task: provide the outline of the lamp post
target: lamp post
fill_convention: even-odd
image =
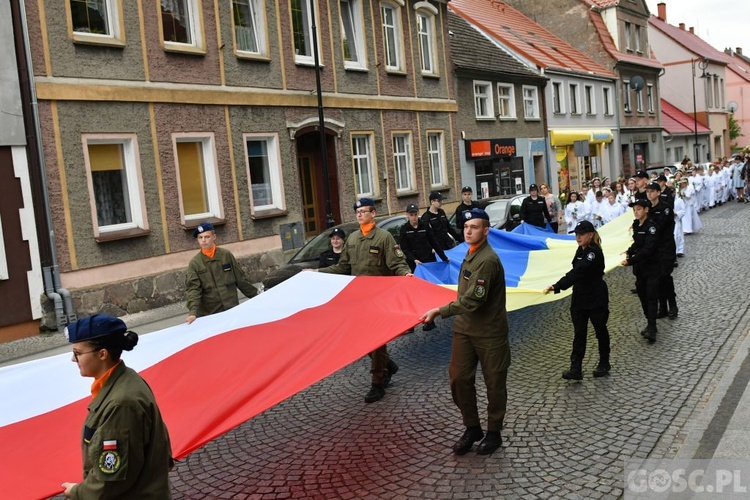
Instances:
[[[692,87],[693,101],[694,123],[694,153],[695,163],[699,163],[699,149],[697,120],[696,97],[695,83],[696,71],[696,62],[701,72],[700,78],[706,78],[707,76],[705,70],[708,65],[708,60],[704,59],[691,60],[692,72]]]
[[[335,222],[332,213],[330,186],[328,168],[325,127],[321,83],[321,70],[319,62],[319,56],[317,34],[314,0],[310,0],[310,11],[312,38],[312,45],[314,58],[316,81],[317,101],[319,124],[319,131],[321,162],[324,180],[324,190],[326,217],[326,227],[329,228],[333,226]]]

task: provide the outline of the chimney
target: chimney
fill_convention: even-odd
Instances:
[[[736,47],[736,53],[740,55],[742,55],[743,54],[742,49],[742,47]]]
[[[657,4],[658,14],[657,18],[658,17],[661,21],[665,22],[667,21],[666,10],[666,3],[662,2],[661,2]]]
[[[689,32],[692,34],[694,34],[694,27],[690,26],[692,27],[689,27]]]
[[[685,23],[679,23],[679,29],[683,30],[684,32],[685,28]]]

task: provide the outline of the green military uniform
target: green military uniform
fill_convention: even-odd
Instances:
[[[137,373],[120,362],[88,407],[89,413],[84,425],[83,436],[83,466],[84,480],[71,489],[71,499],[106,499],[110,498],[165,499],[171,498],[168,472],[173,463],[171,456],[171,447],[167,429],[162,419],[151,389]]]
[[[510,361],[504,270],[498,256],[486,240],[472,253],[466,256],[460,269],[457,300],[439,308],[441,317],[459,316],[454,321],[452,354],[449,370],[451,389],[454,401],[460,409],[466,428],[480,426],[475,385],[477,362],[481,363],[488,396],[488,431],[498,431],[502,429],[507,399],[506,379]]]
[[[257,289],[252,285],[239,265],[236,259],[230,251],[217,247],[213,259],[200,252],[190,261],[187,272],[186,281],[186,290],[187,306],[190,314],[199,317],[225,311],[239,304],[237,293],[238,288],[246,297],[251,298],[257,295]]]
[[[318,270],[322,273],[342,274],[358,276],[384,276],[405,275],[411,273],[403,254],[392,235],[388,231],[375,227],[365,236],[360,229],[352,234],[346,240],[338,263],[332,266]],[[383,346],[369,354],[372,360],[371,369],[373,386],[383,387],[388,373],[388,364],[390,359],[387,350],[387,345]]]

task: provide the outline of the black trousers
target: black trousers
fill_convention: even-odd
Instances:
[[[554,233],[557,234],[559,229],[559,224],[556,220],[555,222],[551,222],[550,225]]]
[[[664,307],[668,301],[671,307],[676,307],[676,301],[675,303],[676,296],[673,279],[671,275],[674,268],[674,259],[669,260],[660,261],[659,299],[660,302]]]
[[[658,306],[660,278],[656,273],[648,275],[636,275],[636,290],[641,303],[644,314],[647,320],[647,329],[652,332],[656,332],[656,318]]]
[[[585,354],[586,350],[588,327],[589,320],[594,328],[598,344],[600,364],[609,366],[610,346],[610,339],[607,324],[609,313],[607,306],[593,309],[570,309],[571,317],[574,329],[574,334],[573,347],[571,355],[571,367],[580,370]]]

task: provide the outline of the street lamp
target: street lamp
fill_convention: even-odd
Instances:
[[[696,62],[701,72],[700,78],[707,78],[707,75],[705,71],[709,63],[707,59],[697,59],[691,60],[692,72],[692,86],[694,123],[694,153],[695,163],[699,163],[699,149],[697,120],[696,97],[695,83],[696,71]]]
[[[326,217],[326,228],[332,227],[335,223],[332,212],[330,186],[328,170],[326,139],[324,115],[321,85],[321,68],[319,62],[319,58],[315,10],[314,0],[310,0],[310,6],[311,27],[312,35],[312,43],[314,59],[316,80],[317,101],[319,124],[319,131],[321,162],[324,180],[324,190]]]

